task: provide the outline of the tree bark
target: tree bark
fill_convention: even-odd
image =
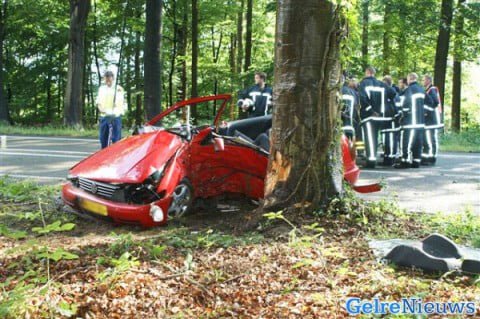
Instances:
[[[456,132],[460,132],[461,128],[461,79],[462,65],[462,61],[454,59],[453,66],[452,104],[451,113],[451,119],[452,131]]]
[[[458,0],[458,8],[456,17],[455,30],[454,57],[453,67],[452,100],[451,118],[452,120],[452,130],[455,132],[460,132],[461,128],[461,87],[462,83],[461,79],[462,75],[462,46],[464,22],[464,18],[462,12],[460,11],[465,1],[466,0]]]
[[[362,53],[362,65],[364,69],[369,65],[369,46],[368,48],[369,40],[369,25],[368,27],[369,19],[369,0],[363,0],[362,3],[362,49],[361,47]]]
[[[280,209],[300,203],[312,210],[316,210],[326,204],[335,196],[342,193],[342,168],[340,144],[339,109],[338,93],[341,72],[339,51],[342,34],[339,16],[336,5],[328,0],[306,0],[301,2],[293,0],[278,0],[277,13],[273,127],[271,135],[271,150],[265,187],[265,200],[264,207],[270,209]]]
[[[161,74],[161,40],[162,36],[161,32],[162,22],[162,0],[146,0],[146,16],[145,37],[144,60],[144,103],[147,120],[151,119],[161,111],[161,99],[162,95]]]
[[[192,57],[191,76],[191,97],[198,97],[198,83],[197,85],[198,77],[198,17],[198,4],[197,0],[192,0],[192,19],[191,23],[192,35],[192,54],[191,59]],[[195,122],[197,118],[197,110],[196,105],[191,105],[191,114]]]
[[[133,88],[132,82],[131,61],[132,57],[131,55],[132,51],[128,50],[128,54],[126,54],[125,74],[126,84],[125,92],[126,90],[127,108],[130,116],[132,109],[132,86]],[[132,42],[132,39],[129,35],[129,47]]]
[[[102,78],[100,70],[97,47],[97,19],[96,15],[97,11],[96,6],[96,0],[93,1],[94,6],[93,11],[94,9],[93,16],[94,14],[93,32],[93,36],[92,34],[93,40],[93,47],[94,57],[97,73],[97,77],[98,87],[102,86],[101,85]]]
[[[51,121],[52,117],[52,83],[53,63],[52,59],[53,53],[49,52],[48,62],[49,68],[47,72],[47,76],[45,85],[46,87],[46,114],[45,118],[48,123]]]
[[[2,8],[0,8],[0,123],[6,123],[11,124],[8,102],[7,98],[5,94],[4,86],[3,65],[4,56],[3,55],[3,51],[5,36],[5,29],[7,14],[7,10],[8,2],[5,0],[3,2]]]
[[[177,0],[172,0],[172,15],[173,15],[172,19],[173,31],[172,30],[173,35],[172,48],[170,62],[170,67],[168,77],[168,95],[169,97],[168,102],[169,106],[174,105],[173,99],[174,101],[173,94],[173,78],[176,66],[177,49],[178,41],[178,36],[179,30],[176,17],[177,17]]]
[[[188,13],[187,15],[188,6],[186,0],[182,0],[183,5],[182,12],[183,10],[182,23],[179,29],[178,38],[179,45],[178,50],[178,55],[181,56],[181,59],[178,72],[180,73],[180,86],[177,90],[177,100],[185,100],[187,96],[187,68],[186,57],[187,53],[188,31]]]
[[[391,38],[390,29],[391,6],[390,1],[386,0],[385,3],[384,13],[383,32],[383,73],[385,74],[389,74],[390,72],[390,36]]]
[[[85,34],[88,15],[90,8],[90,0],[70,0],[70,28],[69,49],[68,66],[67,83],[64,102],[64,124],[69,126],[82,127],[83,100],[84,96],[83,91],[83,84],[85,73]]]
[[[142,96],[141,92],[142,88],[141,81],[141,73],[140,66],[141,68],[140,53],[141,50],[140,45],[141,45],[140,40],[140,36],[141,38],[140,32],[137,31],[135,35],[135,46],[134,69],[135,93],[135,125],[141,125],[144,120],[144,116],[142,110]]]
[[[237,33],[236,37],[237,41],[237,55],[236,68],[236,72],[239,76],[240,75],[242,70],[243,52],[243,18],[244,4],[244,0],[240,0],[241,5],[237,16]]]
[[[434,70],[434,84],[438,87],[441,99],[441,101],[444,101],[445,91],[445,83],[447,68],[447,62],[449,49],[450,37],[451,26],[453,14],[453,0],[442,0],[441,9],[441,13],[439,27],[439,31],[437,39]]]
[[[252,36],[253,14],[253,0],[247,0],[246,26],[246,30],[245,51],[245,57],[244,72],[248,72],[249,68],[250,68],[252,60]]]

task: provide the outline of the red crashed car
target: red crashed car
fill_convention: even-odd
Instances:
[[[264,194],[264,179],[266,174],[269,150],[255,144],[256,138],[270,129],[272,124],[271,116],[240,120],[221,125],[221,116],[231,95],[219,95],[208,97],[196,98],[178,103],[161,113],[131,136],[95,153],[77,164],[69,172],[68,181],[63,187],[62,196],[65,203],[83,213],[100,215],[119,223],[137,224],[147,227],[164,224],[169,218],[181,216],[190,209],[195,198],[208,198],[227,193],[238,193],[254,199],[261,199]],[[352,154],[356,154],[345,137],[342,141],[343,152],[344,178],[354,186],[359,176],[359,169],[356,165]],[[221,104],[213,118],[206,124],[190,125],[190,105],[196,105],[198,112],[213,114],[217,104]],[[207,109],[199,108],[206,105]]]

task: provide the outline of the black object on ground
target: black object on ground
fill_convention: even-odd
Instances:
[[[400,266],[418,268],[430,272],[441,271],[439,272],[457,271],[469,274],[480,274],[480,260],[468,259],[463,256],[455,243],[445,236],[438,234],[433,234],[419,242],[415,242],[410,245],[403,244],[395,246],[384,258]]]

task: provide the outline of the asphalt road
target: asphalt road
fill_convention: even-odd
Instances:
[[[362,169],[360,184],[382,180],[386,185],[385,189],[378,193],[360,195],[366,199],[375,200],[386,198],[396,199],[401,206],[413,211],[437,212],[435,211],[457,212],[468,208],[480,216],[480,153],[441,153],[436,166],[417,169],[402,170],[380,167],[370,170]],[[43,183],[59,183],[66,177],[69,168],[86,156],[99,149],[98,140],[90,139],[8,136],[5,148],[0,145],[0,175],[7,175],[17,178],[28,178],[35,179]]]

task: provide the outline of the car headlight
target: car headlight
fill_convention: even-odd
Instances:
[[[79,186],[79,183],[78,176],[73,176],[75,175],[68,174],[67,176],[67,180],[71,182],[72,184],[73,185],[77,187]]]

